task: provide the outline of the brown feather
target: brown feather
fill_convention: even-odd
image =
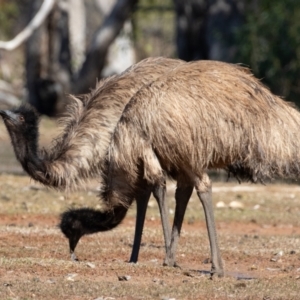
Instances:
[[[68,111],[66,117],[62,118],[61,122],[64,127],[62,134],[55,140],[50,150],[44,150],[41,155],[46,163],[47,170],[42,183],[62,189],[72,189],[80,187],[88,180],[93,177],[99,176],[101,162],[106,152],[114,127],[115,127],[126,104],[139,88],[151,82],[169,70],[184,62],[183,61],[159,57],[157,58],[148,58],[134,65],[120,75],[115,75],[99,82],[95,90],[88,95],[79,97],[71,96],[71,104],[67,107]]]
[[[276,176],[289,177],[298,177],[300,173],[300,135],[299,131],[300,114],[294,107],[273,94],[255,78],[247,68],[236,65],[213,61],[199,61],[178,66],[149,85],[140,89],[128,103],[116,128],[109,147],[107,161],[103,170],[104,185],[102,196],[112,206],[117,205],[121,202],[126,206],[138,191],[141,178],[145,179],[151,184],[158,183],[165,172],[170,175],[174,172],[183,174],[193,180],[197,177],[202,178],[203,173],[208,169],[223,168],[239,177],[257,181]]]

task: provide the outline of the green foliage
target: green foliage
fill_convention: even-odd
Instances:
[[[17,4],[13,1],[8,1],[0,0],[0,37],[1,39],[5,39],[11,37],[14,24],[18,15],[18,9]]]
[[[134,14],[133,18],[134,30],[134,38],[138,56],[139,59],[150,56],[157,56],[159,55],[169,57],[173,57],[175,53],[174,34],[174,21],[175,13],[173,7],[173,0],[140,0],[137,9]]]
[[[237,54],[237,61],[249,65],[253,72],[267,84],[271,89],[275,93],[282,96],[288,100],[293,101],[300,107],[300,2],[297,0],[259,0],[255,8],[250,6],[246,11],[246,20],[245,25],[240,28],[237,34],[238,45]]]
[[[139,3],[140,6],[168,6],[173,4],[173,0],[140,0]]]

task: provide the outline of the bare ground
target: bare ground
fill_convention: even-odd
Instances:
[[[216,218],[221,249],[226,271],[225,278],[210,280],[207,274],[210,269],[208,240],[201,206],[195,194],[189,204],[178,249],[177,261],[181,268],[162,267],[164,253],[162,233],[157,207],[154,199],[150,201],[138,265],[127,263],[130,254],[135,220],[135,207],[131,208],[124,222],[115,230],[82,238],[76,250],[80,261],[75,263],[70,260],[67,241],[57,227],[60,213],[70,206],[96,206],[100,204],[97,198],[97,182],[93,182],[86,191],[81,191],[67,195],[50,190],[32,182],[27,176],[18,176],[1,174],[0,182],[0,299],[233,299],[299,299],[300,289],[300,243],[299,210],[300,188],[296,185],[270,184],[266,186],[254,185],[238,185],[234,183],[214,183],[214,203],[224,202],[225,208],[216,208]],[[173,217],[173,204],[174,184],[169,182],[168,197],[170,204],[170,216]],[[232,209],[228,207],[233,200],[243,204],[243,209]]]

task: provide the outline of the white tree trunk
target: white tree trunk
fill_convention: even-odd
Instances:
[[[126,21],[130,16],[135,6],[138,2],[138,0],[117,0],[113,8],[104,20],[103,24],[99,27],[95,33],[84,62],[77,76],[74,81],[72,92],[76,94],[81,93],[85,93],[95,86],[96,80],[102,77],[101,74],[106,61],[108,51],[112,43],[121,31]]]
[[[97,5],[99,9],[103,15],[107,16],[112,9],[116,2],[116,0],[95,0],[95,2]]]
[[[102,72],[102,76],[105,77],[115,74],[119,74],[136,62],[136,58],[134,46],[131,39],[132,33],[132,25],[130,20],[126,21],[122,30],[115,40],[110,46],[108,51],[106,60],[106,64]],[[106,17],[110,13],[114,6],[117,0],[110,0],[112,1],[104,0],[95,0],[98,7],[102,14]]]
[[[71,53],[73,70],[76,73],[82,65],[85,57],[85,50],[86,40],[85,42],[86,34],[86,14],[85,9],[84,0],[69,0],[69,25]]]

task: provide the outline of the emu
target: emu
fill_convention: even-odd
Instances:
[[[224,271],[217,240],[212,206],[212,184],[207,174],[208,169],[224,169],[241,180],[247,179],[255,183],[274,176],[289,177],[298,177],[300,173],[300,135],[299,131],[300,114],[294,107],[273,94],[254,77],[249,70],[237,65],[211,61],[199,61],[180,65],[147,86],[143,87],[134,95],[126,106],[112,136],[105,163],[102,170],[102,189],[100,196],[107,205],[108,212],[112,217],[111,222],[119,221],[136,196],[142,193],[150,193],[153,185],[158,186],[164,184],[165,174],[175,178],[183,195],[176,203],[175,219],[173,225],[171,243],[167,250],[166,259],[168,263],[175,261],[175,255],[183,217],[191,190],[194,186],[198,196],[203,205],[210,239],[212,263],[211,274],[223,275]],[[99,225],[102,220],[97,219]]]
[[[112,132],[117,123],[126,104],[140,87],[151,82],[169,70],[184,62],[183,61],[159,57],[146,59],[132,66],[120,75],[116,75],[99,82],[95,90],[89,94],[78,98],[71,96],[71,102],[68,106],[68,111],[66,116],[60,120],[64,127],[62,133],[54,140],[51,149],[39,149],[38,142],[38,116],[32,107],[24,105],[12,111],[0,111],[9,132],[16,156],[25,171],[34,179],[48,186],[63,190],[72,190],[82,186],[91,178],[100,175],[100,167],[106,152]],[[165,186],[153,187],[153,193],[159,205],[162,221],[166,248],[168,246],[171,232],[168,220],[167,205],[164,200]],[[140,230],[148,203],[144,201],[138,201],[137,210],[136,229],[130,261],[137,262],[142,231]],[[74,251],[80,236],[76,236],[77,240],[61,226],[62,230],[68,239],[72,259],[76,259]],[[109,230],[111,226],[102,230]]]

